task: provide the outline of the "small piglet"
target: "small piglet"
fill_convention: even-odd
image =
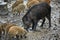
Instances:
[[[22,19],[23,23],[25,26],[26,30],[28,30],[29,26],[30,28],[32,23],[32,30],[34,30],[35,32],[37,24],[40,19],[44,20],[43,21],[41,25],[42,28],[45,21],[45,16],[49,21],[49,29],[51,26],[51,7],[48,3],[44,2],[41,3],[37,4],[32,6],[23,17]]]

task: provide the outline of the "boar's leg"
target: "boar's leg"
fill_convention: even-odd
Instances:
[[[43,28],[43,25],[45,21],[45,18],[43,18],[43,21],[40,27]]]
[[[49,21],[49,29],[51,26],[51,14],[50,14],[46,16]]]
[[[35,20],[33,21],[32,30],[35,31],[36,31],[37,21]]]
[[[16,35],[17,40],[21,39],[19,37],[19,35]]]

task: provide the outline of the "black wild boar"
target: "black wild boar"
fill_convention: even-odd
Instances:
[[[44,20],[43,21],[41,25],[42,28],[45,21],[45,16],[49,21],[49,29],[51,26],[51,6],[44,2],[42,3],[40,3],[32,6],[23,17],[22,19],[23,23],[25,26],[26,30],[28,30],[28,29],[31,25],[32,23],[32,30],[34,30],[35,32],[37,24],[40,19]]]

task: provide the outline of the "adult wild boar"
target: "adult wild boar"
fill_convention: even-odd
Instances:
[[[23,17],[22,19],[23,23],[25,26],[26,30],[28,30],[28,29],[31,25],[32,23],[32,30],[34,30],[35,32],[37,24],[40,19],[44,20],[43,21],[41,25],[42,28],[45,21],[45,16],[49,21],[49,29],[51,26],[51,7],[48,3],[44,2],[41,3],[37,4],[31,7]]]

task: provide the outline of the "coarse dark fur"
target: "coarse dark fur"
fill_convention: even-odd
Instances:
[[[47,4],[49,3],[43,2],[32,6],[23,17],[22,19],[23,23],[25,26],[25,27],[27,31],[30,26],[32,23],[32,30],[36,30],[36,27],[39,20],[42,19],[43,21],[41,25],[42,28],[45,21],[45,16],[49,21],[49,29],[51,26],[51,6],[49,5]]]

